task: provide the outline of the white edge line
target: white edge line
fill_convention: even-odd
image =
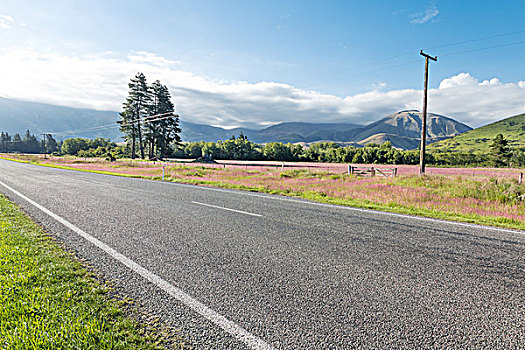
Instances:
[[[258,350],[277,350],[275,348],[258,337],[252,334],[240,326],[226,318],[178,288],[148,270],[104,243],[96,238],[92,236],[63,218],[56,214],[0,181],[0,184],[15,194],[65,226],[100,249],[164,291],[168,294],[181,302],[192,310],[221,328],[234,337],[245,344],[251,349]]]
[[[262,217],[262,215],[239,210],[224,207],[208,204],[195,201],[192,201],[192,203],[204,206],[220,209],[234,212],[244,214],[253,216],[258,217]]]

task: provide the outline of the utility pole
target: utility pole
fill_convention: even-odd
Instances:
[[[427,107],[428,81],[428,77],[429,59],[433,60],[433,61],[437,62],[437,56],[433,57],[424,53],[422,49],[419,54],[425,57],[425,69],[424,88],[423,111],[421,134],[420,160],[420,175],[423,175],[425,172],[425,159],[426,139],[427,127],[426,129]]]
[[[49,133],[42,133],[39,135],[43,135],[43,141],[44,155],[44,159],[48,159],[46,158],[47,152],[46,143],[46,139],[48,135],[51,136],[51,134]]]

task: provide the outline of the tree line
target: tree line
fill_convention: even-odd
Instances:
[[[185,143],[174,151],[174,158],[199,158],[203,160],[226,160],[230,159],[237,160],[263,160],[286,161],[330,162],[349,163],[413,164],[419,163],[419,153],[415,151],[407,151],[396,149],[388,142],[381,145],[377,144],[370,144],[363,147],[357,147],[349,146],[343,147],[333,142],[323,142],[315,143],[307,147],[297,144],[274,142],[263,145],[253,143],[241,134],[239,137],[217,142],[195,142]]]
[[[463,166],[467,165],[472,166],[511,167],[521,167],[525,166],[525,148],[514,147],[510,147],[508,141],[504,138],[503,134],[498,134],[488,146],[487,152],[483,154],[476,153],[450,152],[439,152],[431,153],[432,160],[432,164],[436,165],[451,166]]]
[[[197,159],[202,161],[225,160],[256,160],[321,162],[371,164],[403,164],[414,165],[419,163],[419,150],[400,150],[393,147],[389,141],[382,144],[369,144],[363,147],[341,146],[333,142],[321,142],[312,144],[308,147],[297,144],[274,142],[266,144],[257,144],[251,141],[241,132],[239,136],[215,142],[207,142],[203,141],[183,143],[174,141],[165,149],[163,157],[176,158]],[[57,142],[50,134],[46,134],[44,139],[38,140],[28,129],[22,138],[18,133],[13,137],[5,132],[0,132],[0,149],[4,152],[35,153],[51,153],[57,155],[70,155],[82,157],[97,157],[112,160],[119,158],[132,158],[131,149],[128,144],[118,144],[104,138],[89,139],[85,138],[71,138]],[[508,146],[508,141],[500,134],[492,141],[486,154],[480,154],[451,152],[427,153],[427,161],[428,165],[447,166],[482,166],[505,167],[525,167],[525,149],[513,149]]]
[[[274,142],[263,145],[254,143],[241,133],[239,136],[226,140],[214,142],[197,142],[181,143],[175,140],[165,148],[163,156],[173,158],[186,158],[206,160],[220,159],[243,160],[307,161],[316,162],[369,163],[398,164],[417,164],[419,155],[417,151],[405,151],[396,149],[388,142],[381,145],[371,144],[361,148],[348,146],[342,147],[332,142],[322,142],[313,144],[307,147],[297,144]],[[26,153],[52,153],[56,155],[70,155],[82,157],[101,157],[110,159],[123,158],[133,158],[132,148],[127,143],[119,145],[105,138],[69,138],[58,142],[50,135],[46,135],[45,149],[43,140],[39,140],[27,130],[25,138],[21,138],[17,133],[14,138],[15,142],[11,142],[11,136],[6,133],[1,133],[2,144],[9,140],[4,151]],[[145,150],[149,151],[151,146],[146,146]]]
[[[401,164],[414,165],[419,164],[419,150],[402,150],[394,148],[389,141],[382,144],[368,144],[363,147],[348,146],[344,147],[332,142],[320,142],[312,144],[308,147],[304,147],[299,144],[285,144],[277,142],[260,145],[251,142],[241,133],[237,138],[233,137],[229,140],[214,142],[194,142],[186,143],[176,149],[173,156],[177,158],[185,158],[253,160],[299,161],[345,163],[370,164]],[[438,166],[480,166],[503,167],[525,167],[525,149],[510,148],[503,135],[499,134],[493,140],[485,154],[462,153],[456,152],[437,152],[427,153],[426,158],[428,164]]]
[[[23,137],[18,133],[17,133],[12,136],[7,132],[0,132],[0,149],[6,153],[10,152],[27,153],[52,153],[57,151],[60,147],[59,143],[55,140],[51,134],[45,134],[43,138],[39,141],[37,137],[28,129]]]
[[[132,159],[136,158],[137,154],[143,159],[148,155],[148,159],[157,158],[162,159],[172,152],[171,146],[176,145],[181,141],[179,134],[181,131],[179,127],[179,116],[175,114],[175,107],[171,100],[171,96],[166,86],[161,84],[159,80],[150,85],[147,84],[146,78],[143,73],[138,73],[130,81],[128,85],[129,90],[128,96],[123,104],[123,111],[119,114],[120,118],[117,122],[124,137],[129,154]]]

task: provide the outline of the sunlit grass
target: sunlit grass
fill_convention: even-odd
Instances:
[[[145,328],[124,313],[116,301],[109,298],[107,288],[99,283],[77,262],[14,205],[1,195],[0,197],[0,349],[161,349],[166,347],[159,345],[160,337],[152,336],[150,332],[144,332]]]

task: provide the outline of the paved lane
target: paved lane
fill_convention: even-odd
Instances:
[[[525,234],[509,230],[498,230],[311,203],[288,198],[100,175],[40,167],[0,160],[0,181],[56,214],[193,298],[274,348],[285,349],[416,348],[521,348],[525,343]],[[195,347],[205,349],[248,349],[246,344],[218,327],[77,234],[1,185],[0,190],[17,202],[117,286],[140,302],[142,306],[181,331]]]

